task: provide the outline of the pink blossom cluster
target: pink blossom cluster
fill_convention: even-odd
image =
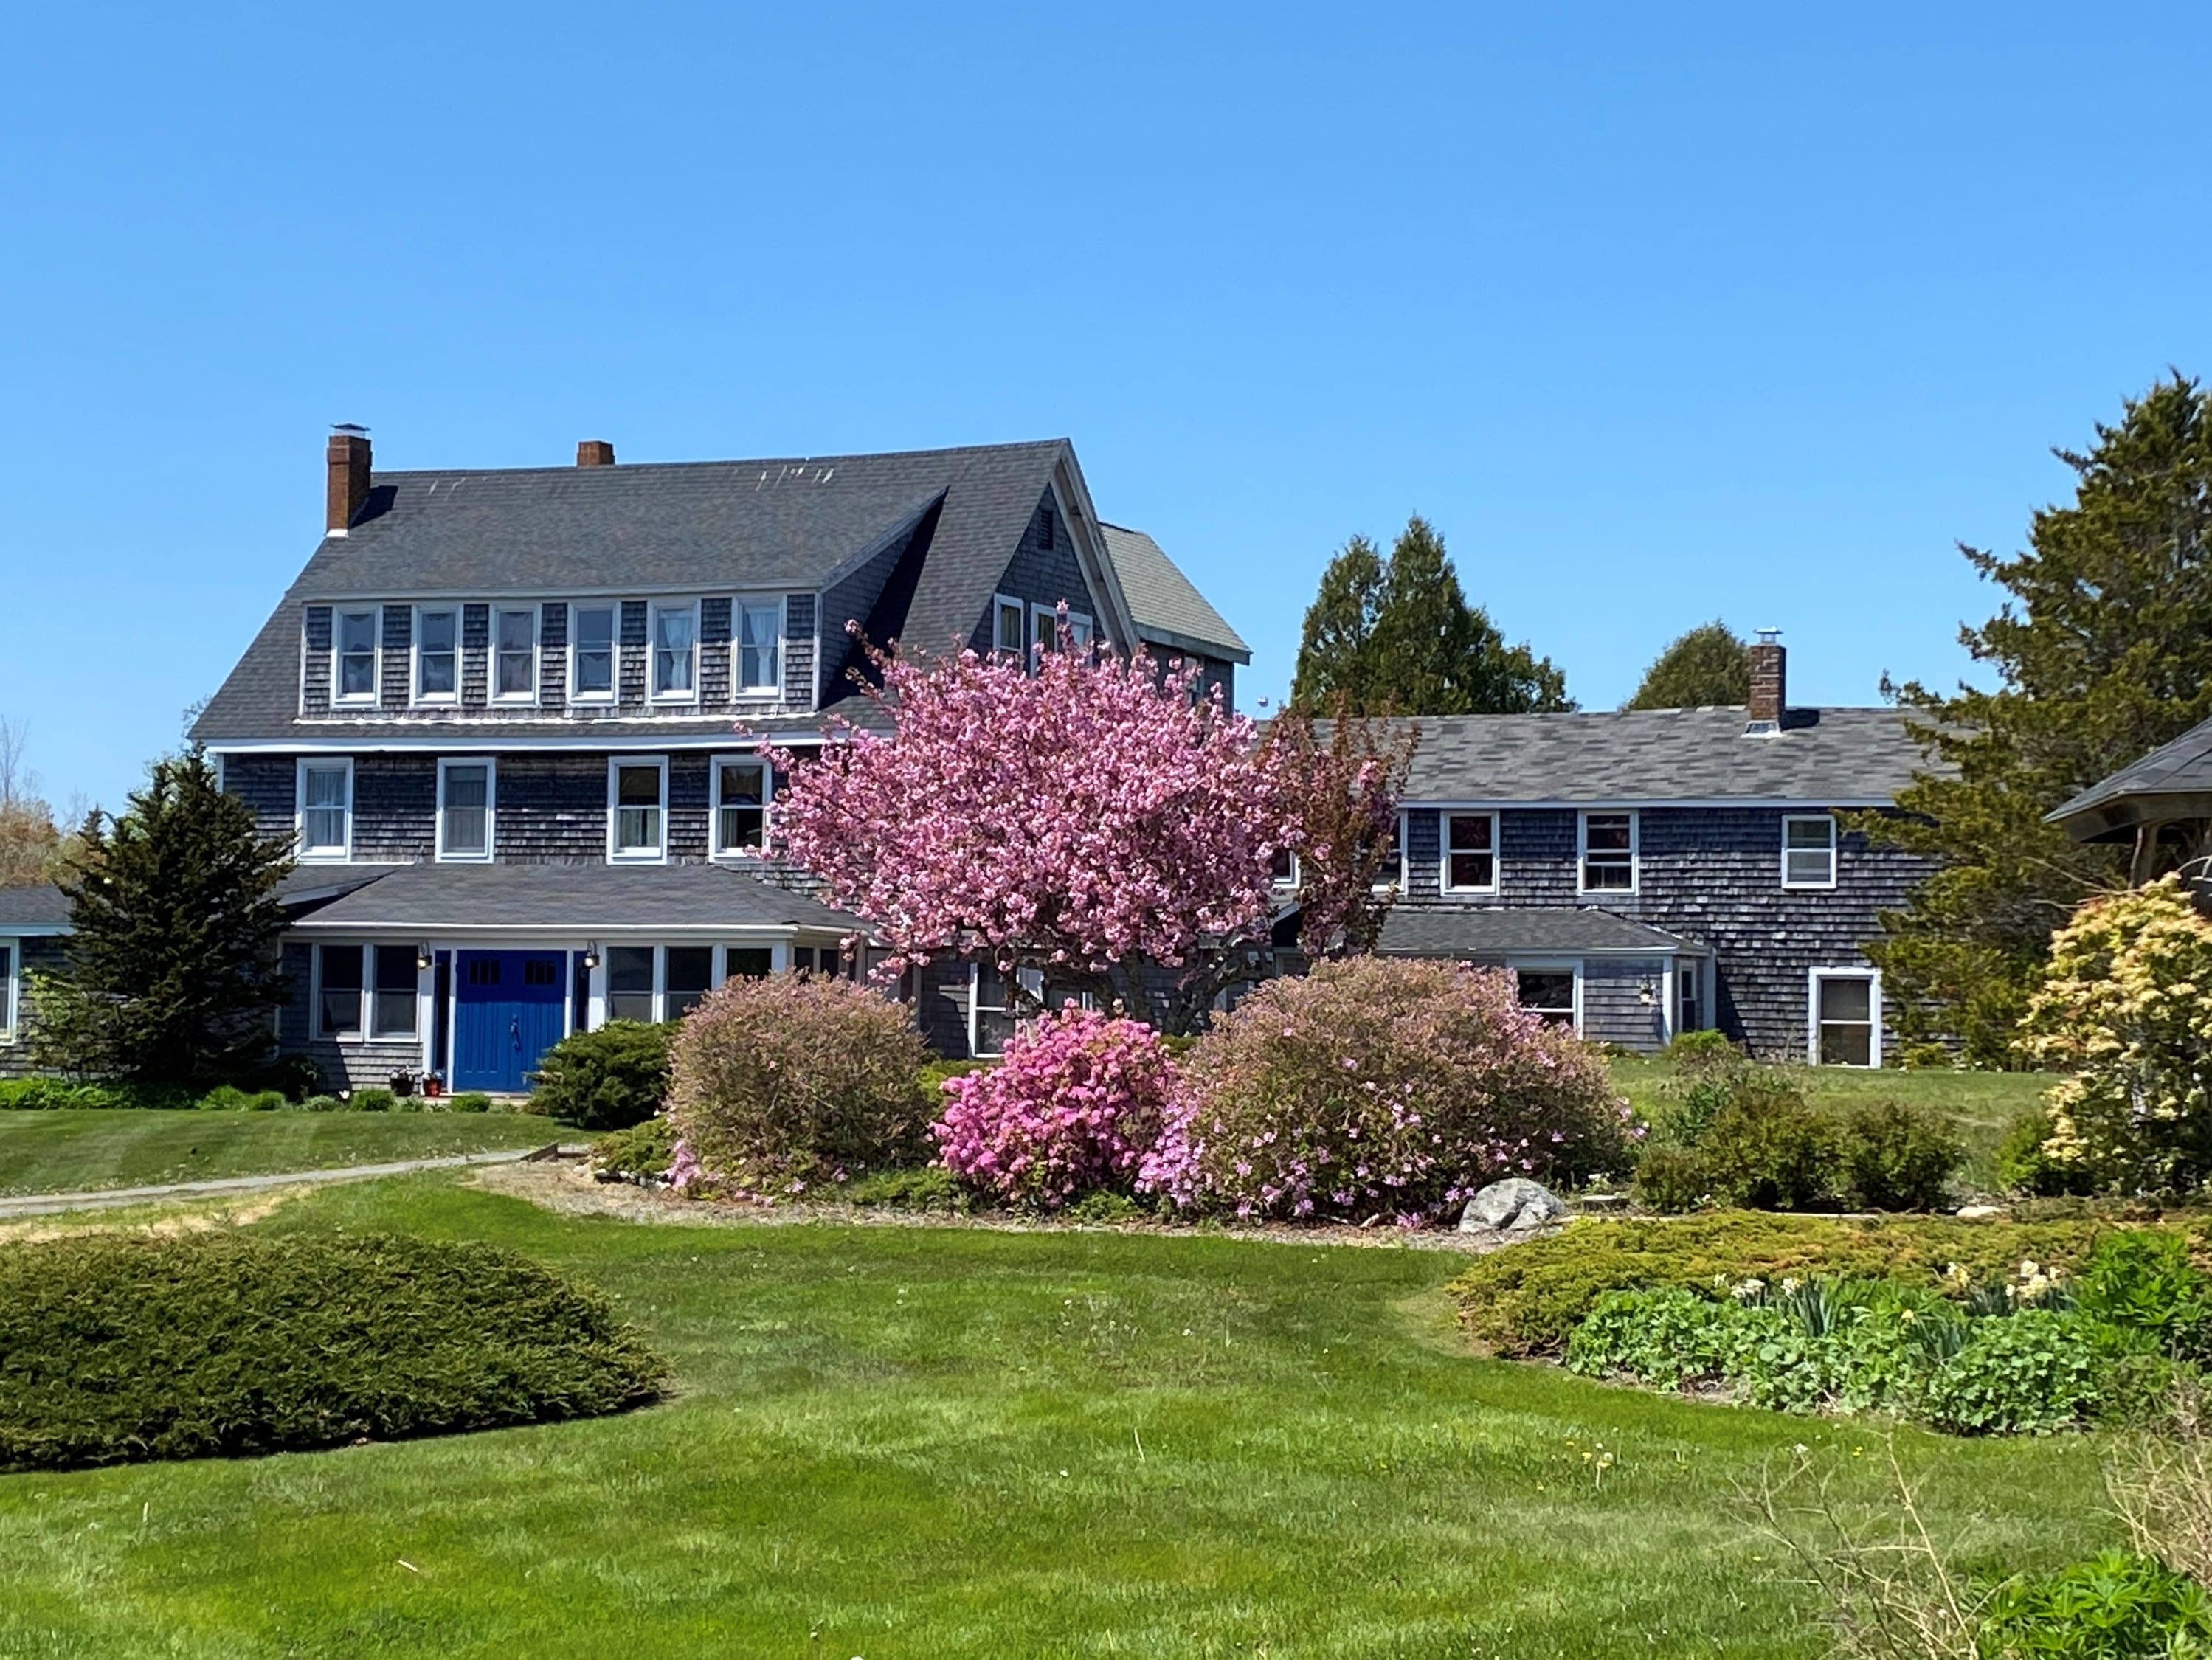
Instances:
[[[1141,1160],[1157,1142],[1174,1068],[1157,1033],[1142,1023],[1086,1011],[1073,1004],[1024,1026],[1009,1040],[1001,1066],[946,1079],[945,1110],[933,1128],[943,1164],[968,1185],[1006,1203],[1053,1210],[1095,1190],[1130,1190]]]
[[[790,775],[775,804],[778,851],[822,877],[831,901],[862,916],[894,949],[888,973],[951,951],[1098,976],[1141,959],[1176,967],[1202,943],[1264,936],[1276,900],[1268,879],[1272,855],[1297,842],[1296,819],[1249,720],[1227,712],[1217,693],[1200,694],[1196,666],[1072,649],[1063,632],[1062,650],[1035,652],[1030,661],[963,652],[917,662],[874,651],[884,684],[874,695],[895,722],[889,736],[842,721],[815,762],[775,752]]]
[[[1568,1180],[1613,1166],[1625,1158],[1628,1106],[1615,1097],[1599,1052],[1520,1006],[1510,971],[1370,956],[1316,964],[1310,976],[1268,981],[1216,1023],[1181,1065],[1158,1144],[1141,1164],[1139,1185],[1185,1208],[1228,1212],[1243,1219],[1383,1219],[1412,1226],[1446,1215],[1486,1183],[1511,1173]]]

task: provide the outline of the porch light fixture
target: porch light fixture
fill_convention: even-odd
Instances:
[[[600,963],[600,956],[599,946],[596,941],[587,942],[583,957],[583,964],[587,970],[597,970]]]
[[[433,966],[434,956],[431,946],[427,943],[418,944],[416,953],[416,965],[419,970],[427,970]]]

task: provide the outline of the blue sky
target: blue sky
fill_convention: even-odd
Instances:
[[[1428,515],[1499,626],[1558,660],[1585,706],[1615,704],[1668,637],[1705,618],[1784,628],[1796,701],[1872,702],[1882,672],[1948,682],[1967,671],[1955,629],[1993,608],[1953,544],[2018,546],[2030,510],[2068,489],[2050,444],[2076,443],[2170,366],[2206,370],[2212,126],[2202,115],[2212,13],[2179,7],[572,7],[35,8],[11,18],[0,94],[0,714],[26,723],[47,794],[118,806],[193,701],[213,690],[319,535],[322,438],[332,421],[362,422],[391,467],[561,464],[590,435],[632,460],[823,453],[1070,435],[1103,514],[1153,532],[1255,647],[1245,700],[1285,688],[1313,580],[1344,538]]]

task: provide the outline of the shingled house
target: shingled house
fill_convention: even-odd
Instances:
[[[672,1018],[729,975],[854,970],[838,948],[856,926],[763,853],[777,781],[733,727],[801,749],[820,742],[833,714],[877,718],[848,673],[862,660],[848,620],[876,642],[1019,652],[1051,635],[1063,605],[1074,636],[1192,657],[1230,695],[1247,649],[1149,537],[1100,522],[1072,446],[1064,440],[902,453],[682,464],[617,465],[611,445],[582,443],[574,467],[376,473],[367,435],[342,428],[329,441],[327,533],[191,730],[266,831],[297,845],[284,958],[295,994],[279,1016],[281,1047],[314,1057],[332,1086],[380,1083],[394,1071],[440,1073],[453,1089],[518,1090],[551,1042],[612,1017]],[[1006,996],[989,972],[948,964],[908,990],[932,1042],[951,1055],[991,1050],[1006,1027]],[[11,994],[20,964],[64,924],[50,901],[32,924],[0,923]]]
[[[1750,707],[1421,719],[1399,835],[1398,894],[1381,937],[1382,952],[1510,965],[1517,970],[1522,1000],[1591,1038],[1648,1052],[1684,1031],[1717,1028],[1764,1056],[1857,1066],[1881,1065],[1885,1049],[1881,980],[1860,948],[1878,932],[1877,911],[1899,906],[1930,866],[1922,857],[1876,846],[1838,821],[1839,810],[1889,808],[1922,757],[1893,708],[1790,708],[1784,647],[1770,637],[1753,646]]]

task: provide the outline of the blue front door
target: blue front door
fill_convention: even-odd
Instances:
[[[558,952],[459,952],[456,956],[453,1090],[520,1092],[529,1087],[526,1074],[536,1069],[542,1054],[562,1037],[567,994],[562,977],[567,954]]]

